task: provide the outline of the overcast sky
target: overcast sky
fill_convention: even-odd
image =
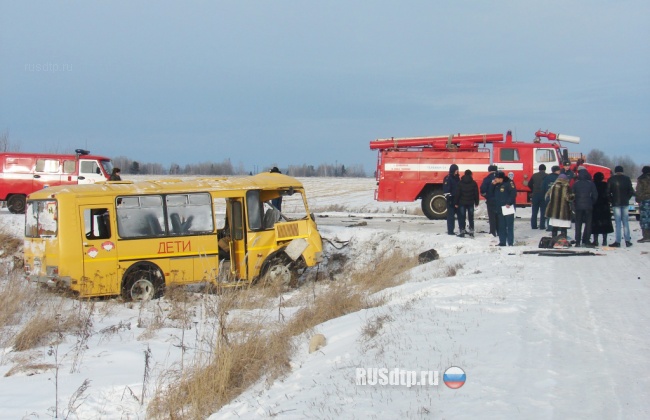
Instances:
[[[377,156],[368,143],[375,138],[473,133],[504,133],[511,129],[519,140],[531,140],[538,129],[582,137],[581,145],[569,145],[571,150],[586,153],[594,147],[614,156],[630,155],[640,164],[650,164],[650,4],[649,0],[441,1],[289,1],[139,2],[133,1],[77,2],[0,0],[0,132],[8,131],[10,140],[24,151],[71,151],[79,146],[109,157],[125,156],[139,161],[182,164],[228,159],[251,170],[272,165],[337,163],[362,165],[372,173]]]

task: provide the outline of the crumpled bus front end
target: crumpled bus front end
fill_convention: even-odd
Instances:
[[[310,214],[310,218],[306,221],[308,234],[305,239],[308,243],[301,255],[307,267],[312,267],[323,261],[323,247],[322,238],[318,230],[315,222]]]
[[[286,247],[285,252],[292,260],[296,261],[301,260],[302,265],[308,267],[312,267],[321,262],[323,258],[322,253],[323,249],[322,240],[315,221],[315,216],[309,212],[306,196],[304,190],[300,189],[293,196],[284,196],[283,210],[287,213],[274,226],[276,243],[280,247]]]

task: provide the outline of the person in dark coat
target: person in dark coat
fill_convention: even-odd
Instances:
[[[616,241],[608,246],[615,247],[620,247],[622,238],[621,227],[624,231],[624,239],[627,247],[632,247],[631,236],[629,226],[629,201],[635,194],[630,178],[623,173],[624,171],[622,166],[616,166],[614,175],[609,178],[608,183],[608,194],[614,215],[615,221],[615,229]]]
[[[573,200],[573,194],[570,189],[568,177],[564,174],[560,174],[547,193],[548,203],[546,210],[546,215],[549,219],[549,223],[552,228],[552,235],[555,239],[559,234],[566,238],[567,233],[567,229],[571,227],[571,204]]]
[[[555,165],[551,167],[551,172],[544,177],[542,189],[545,199],[544,198],[545,203],[544,208],[545,210],[547,206],[549,201],[547,194],[549,190],[554,183],[557,179],[560,174],[561,169],[559,165]],[[551,232],[552,228],[549,223],[549,218],[545,216],[546,222],[546,231]],[[544,217],[546,213],[544,210]]]
[[[120,168],[116,168],[118,167],[114,168],[113,168],[112,172],[109,178],[109,181],[121,181],[121,177],[120,175],[121,171]]]
[[[504,215],[504,208],[509,209],[515,205],[516,195],[516,188],[513,181],[506,176],[503,172],[498,172],[495,178],[495,201],[497,206],[498,212],[499,246],[506,246],[506,241],[508,246],[514,246],[514,222],[515,214],[510,214]]]
[[[450,235],[455,235],[454,230],[454,225],[457,212],[454,202],[455,202],[454,192],[456,192],[458,184],[461,181],[458,173],[459,169],[457,164],[450,164],[449,173],[443,180],[443,192],[445,196],[447,205],[447,233]],[[462,229],[459,222],[459,229]]]
[[[497,209],[494,198],[494,194],[495,184],[493,183],[498,167],[495,165],[489,165],[488,170],[489,174],[483,179],[480,188],[480,194],[485,198],[488,216],[489,226],[489,233],[495,237],[497,236]]]
[[[650,166],[644,166],[642,169],[642,175],[637,178],[636,202],[639,203],[640,217],[640,224],[642,231],[642,238],[636,242],[643,243],[650,242]]]
[[[611,219],[612,214],[607,194],[607,184],[604,180],[604,174],[601,172],[597,172],[594,176],[593,180],[598,194],[598,197],[592,209],[592,225],[593,245],[599,245],[598,239],[598,235],[602,235],[602,245],[607,245],[607,235],[614,231]]]
[[[531,190],[531,203],[532,207],[531,226],[532,229],[538,229],[538,212],[539,214],[539,229],[545,229],[545,224],[546,220],[545,216],[546,202],[544,196],[543,186],[544,184],[544,179],[547,175],[546,171],[546,167],[544,164],[540,164],[536,173],[532,176],[528,182],[528,186]]]
[[[595,246],[590,242],[591,232],[593,207],[597,200],[598,196],[598,192],[589,172],[585,169],[579,169],[576,180],[572,188],[574,196],[575,222],[575,236],[576,246],[591,247]]]
[[[474,210],[479,204],[479,191],[478,184],[473,179],[471,170],[467,169],[461,178],[454,195],[455,206],[458,210],[460,232],[459,236],[464,237],[466,233],[472,238],[474,235]],[[466,219],[470,227],[466,230]]]

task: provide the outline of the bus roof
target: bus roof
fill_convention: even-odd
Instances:
[[[261,173],[253,176],[225,178],[227,177],[198,178],[190,180],[172,179],[165,179],[136,182],[127,181],[103,182],[91,184],[59,186],[43,189],[30,194],[28,198],[32,200],[51,198],[55,195],[68,194],[78,196],[82,195],[87,196],[133,194],[159,194],[183,192],[201,192],[211,190],[227,191],[236,190],[279,189],[303,189],[302,183],[295,178],[286,175],[275,173]]]

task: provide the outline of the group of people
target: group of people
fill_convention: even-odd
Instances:
[[[634,190],[630,177],[624,174],[623,166],[616,166],[613,175],[605,182],[603,172],[595,172],[593,179],[587,169],[578,164],[576,173],[572,171],[568,162],[563,169],[558,166],[553,167],[550,174],[543,176],[541,191],[535,191],[535,181],[541,179],[545,169],[541,164],[538,172],[532,177],[533,207],[531,219],[531,228],[537,229],[537,210],[541,210],[539,225],[542,229],[546,219],[553,237],[562,236],[566,238],[568,230],[575,221],[575,246],[594,247],[600,245],[620,248],[624,241],[627,248],[632,246],[629,222],[629,202],[634,195],[641,208],[650,198],[650,166],[645,166],[637,182],[637,191]],[[642,238],[638,242],[650,242],[650,215],[647,210],[641,213]],[[607,235],[615,231],[615,241],[608,244]],[[612,225],[612,213],[614,217],[615,229]],[[535,202],[539,202],[539,207],[535,208]]]
[[[456,216],[458,218],[459,236],[464,238],[465,234],[474,237],[474,210],[478,207],[480,195],[486,199],[490,229],[490,234],[499,237],[499,246],[514,246],[514,220],[515,216],[514,209],[516,197],[516,188],[512,179],[503,172],[497,170],[496,165],[490,165],[488,169],[489,173],[483,180],[480,188],[474,179],[471,170],[467,169],[461,179],[457,164],[452,164],[443,182],[443,192],[447,200],[447,234],[455,235],[454,228]],[[466,221],[468,226],[466,230]]]
[[[609,247],[621,247],[623,241],[628,248],[632,246],[629,222],[629,201],[634,196],[639,205],[642,236],[638,243],[650,242],[650,166],[644,166],[635,191],[630,178],[624,174],[623,166],[616,166],[613,174],[607,182],[602,172],[594,173],[594,178],[579,161],[574,172],[567,161],[563,167],[553,166],[550,173],[546,173],[546,166],[542,163],[535,174],[524,182],[531,190],[531,202],[532,206],[531,229],[544,229],[551,232],[554,240],[567,237],[568,230],[575,221],[575,246],[592,247],[599,245],[599,237],[602,237],[600,244],[607,245],[607,235],[615,231],[615,240]],[[486,199],[490,234],[499,238],[499,246],[514,246],[514,210],[517,190],[512,179],[494,165],[488,167],[489,174],[483,179],[480,188],[468,168],[460,177],[458,165],[452,164],[443,183],[443,191],[447,200],[447,233],[455,236],[454,227],[457,218],[460,232],[458,236],[474,236],[474,211],[479,205],[479,195]],[[612,213],[614,217],[615,229],[612,223]]]

